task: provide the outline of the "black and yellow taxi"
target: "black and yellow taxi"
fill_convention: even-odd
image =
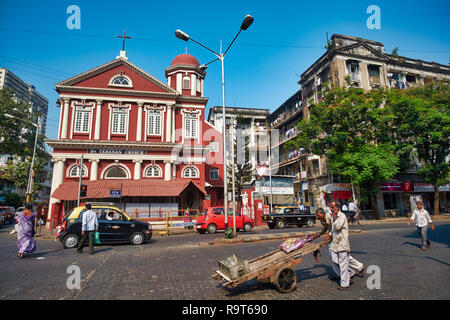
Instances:
[[[269,228],[272,229],[276,228],[280,229],[284,228],[288,225],[295,225],[301,227],[305,225],[308,227],[314,227],[316,218],[315,214],[311,214],[309,206],[304,206],[301,210],[299,206],[293,205],[284,205],[282,206],[275,206],[272,211],[268,214],[261,215],[263,222],[267,223]]]
[[[139,245],[152,238],[152,228],[150,224],[146,222],[133,219],[121,210],[113,206],[98,204],[91,204],[91,210],[96,211],[99,226],[100,240],[100,244],[119,243],[131,243],[135,245]],[[63,244],[64,248],[76,248],[81,238],[82,216],[86,210],[85,206],[79,206],[74,208],[67,214],[62,223],[58,238]],[[86,242],[89,240],[86,237]]]

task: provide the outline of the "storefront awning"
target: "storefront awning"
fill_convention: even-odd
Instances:
[[[111,190],[120,190],[121,197],[177,197],[187,188],[191,185],[198,189],[203,195],[207,195],[206,191],[202,187],[191,180],[177,180],[173,181],[155,180],[147,179],[149,180],[108,180],[82,181],[82,184],[87,186],[87,193],[85,198],[90,199],[101,199],[110,198],[110,194]],[[61,200],[77,200],[79,183],[77,182],[64,182],[55,190],[51,196],[53,198]]]

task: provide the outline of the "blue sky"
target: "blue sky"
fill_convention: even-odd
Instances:
[[[6,67],[24,80],[34,85],[38,91],[49,99],[49,110],[46,137],[56,139],[59,110],[56,106],[57,93],[54,89],[56,83],[116,58],[122,46],[121,39],[115,38],[125,30],[133,39],[127,41],[126,50],[130,61],[165,83],[164,72],[175,56],[185,52],[185,48],[203,64],[216,58],[210,52],[192,42],[184,42],[174,37],[174,30],[181,29],[197,40],[218,51],[222,39],[226,48],[237,32],[245,15],[250,13],[255,19],[253,25],[240,35],[225,59],[226,102],[228,106],[256,107],[274,110],[300,88],[297,82],[304,71],[325,52],[326,32],[356,36],[382,42],[389,54],[394,47],[399,47],[399,55],[447,64],[450,57],[450,1],[445,0],[411,1],[330,1],[326,0],[318,1],[226,1],[222,8],[219,1],[136,1],[92,1],[70,0],[46,1],[0,0],[0,67]],[[208,66],[205,84],[205,95],[209,97],[208,108],[222,103],[220,62],[216,62]],[[70,15],[65,12],[70,5],[79,5],[81,12],[81,30],[69,30],[65,24]],[[365,10],[371,5],[378,5],[381,11],[381,29],[368,30],[366,23],[369,16]]]

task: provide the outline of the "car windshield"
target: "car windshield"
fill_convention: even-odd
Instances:
[[[208,211],[208,209],[205,209],[201,211],[199,215],[206,215]]]
[[[6,209],[4,208],[0,208],[0,213],[6,212]]]
[[[272,212],[273,213],[281,213],[282,211],[282,209],[280,208],[274,208]]]

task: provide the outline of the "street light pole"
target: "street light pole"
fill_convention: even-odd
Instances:
[[[28,120],[17,117],[9,114],[5,114],[5,116],[26,122],[36,127],[35,139],[34,144],[32,159],[30,167],[27,186],[26,197],[26,203],[30,203],[31,201],[31,197],[34,179],[34,166],[37,141],[39,129],[39,125],[32,122]],[[38,117],[38,121],[39,123],[39,119]]]
[[[206,64],[201,66],[206,69],[206,65],[218,60],[222,61],[221,62],[222,78],[222,113],[223,125],[222,129],[223,141],[224,180],[224,194],[225,226],[225,230],[229,229],[228,228],[228,217],[227,176],[227,170],[226,139],[226,123],[225,100],[225,83],[224,66],[224,62],[225,56],[228,51],[242,30],[247,30],[249,26],[253,23],[254,19],[251,15],[246,15],[242,23],[239,31],[223,54],[222,51],[222,44],[220,48],[220,53],[218,53],[197,41],[193,39],[187,34],[179,29],[175,31],[175,36],[180,39],[184,41],[190,40],[198,44],[211,52],[218,58]],[[235,211],[233,211],[233,216],[235,220]],[[235,155],[231,155],[232,157]]]

